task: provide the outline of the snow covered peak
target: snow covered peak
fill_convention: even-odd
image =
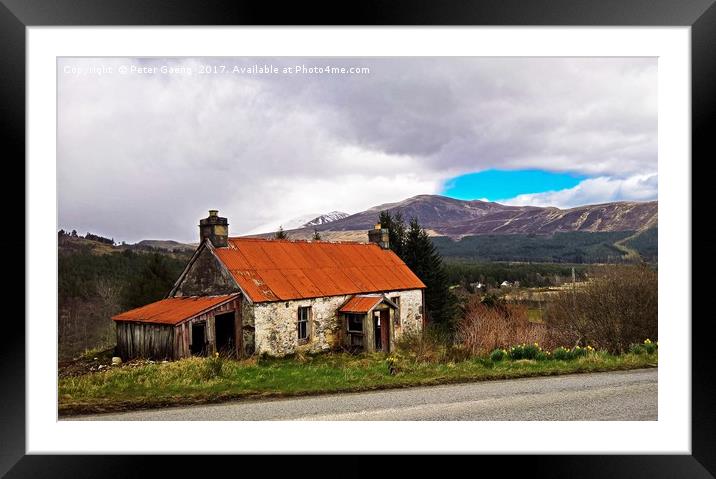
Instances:
[[[331,212],[317,216],[302,225],[304,227],[316,226],[321,225],[342,219],[350,215],[344,212],[336,211]]]

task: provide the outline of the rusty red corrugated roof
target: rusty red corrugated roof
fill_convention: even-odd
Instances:
[[[235,298],[238,294],[225,295],[198,297],[197,296],[168,298],[134,309],[119,314],[112,317],[113,321],[134,321],[160,324],[175,325],[185,320],[192,318],[201,314]]]
[[[345,305],[340,308],[339,312],[344,313],[366,313],[383,300],[383,296],[353,296]]]
[[[238,284],[253,302],[268,302],[331,296],[426,288],[422,282],[393,251],[383,249],[375,243],[306,241],[251,238],[229,238],[229,246],[214,249],[217,256],[231,273]]]

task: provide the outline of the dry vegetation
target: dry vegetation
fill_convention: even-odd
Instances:
[[[575,344],[590,345],[598,349],[604,349],[614,353],[623,353],[633,343],[639,343],[646,338],[658,340],[658,272],[646,265],[641,266],[615,266],[603,269],[586,286],[570,291],[566,290],[558,295],[548,304],[545,316],[545,321],[551,340],[560,344],[570,345]]]
[[[547,337],[545,325],[529,322],[527,307],[523,306],[501,302],[491,305],[472,297],[465,310],[462,319],[458,322],[456,338],[457,342],[463,345],[474,355],[484,355],[495,349],[517,344],[527,343],[531,344],[535,343],[544,344]]]
[[[588,346],[618,354],[625,352],[631,344],[643,342],[647,338],[654,341],[658,340],[658,275],[656,270],[647,265],[614,266],[590,268],[589,281],[565,285],[559,288],[551,288],[547,295],[540,289],[533,294],[532,289],[511,290],[498,292],[499,296],[474,294],[466,297],[463,312],[457,322],[455,340],[474,354],[486,354],[497,348],[504,348],[512,345],[538,343],[546,348]],[[539,319],[532,318],[533,307],[536,302],[539,306]]]

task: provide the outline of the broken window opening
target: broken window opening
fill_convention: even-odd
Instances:
[[[309,338],[309,323],[311,307],[298,307],[298,339],[302,341],[307,341]]]

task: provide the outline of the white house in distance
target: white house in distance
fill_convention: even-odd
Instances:
[[[286,240],[228,237],[228,219],[218,216],[218,210],[211,210],[208,217],[200,221],[200,244],[183,272],[165,299],[116,315],[118,354],[125,359],[135,357],[176,359],[193,355],[205,355],[220,351],[239,357],[257,353],[281,356],[299,351],[314,352],[340,348],[389,352],[402,334],[421,331],[424,323],[424,284],[388,246],[388,230],[378,225],[368,233],[368,243]]]

